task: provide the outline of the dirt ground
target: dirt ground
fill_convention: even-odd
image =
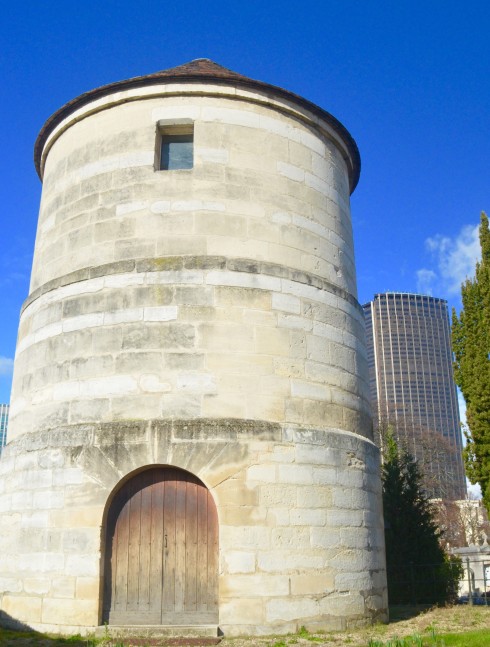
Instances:
[[[327,647],[367,647],[370,639],[385,640],[392,638],[428,633],[433,627],[438,635],[449,632],[459,633],[479,629],[488,629],[490,644],[490,607],[481,607],[457,606],[423,611],[413,615],[413,610],[394,609],[390,624],[372,626],[367,628],[320,634],[312,634],[305,632],[283,636],[276,636],[229,638],[222,638],[219,647],[285,647],[291,645],[302,647],[315,644]],[[23,634],[0,630],[0,646],[5,647],[91,647],[96,644],[90,639],[73,637],[70,639],[50,638],[36,634]],[[109,639],[96,643],[105,647],[156,646],[184,645],[203,646],[217,643],[219,641],[200,639],[137,640],[124,639],[124,642]],[[404,619],[398,618],[412,614]]]

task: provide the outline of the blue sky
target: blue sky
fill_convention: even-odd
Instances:
[[[278,1],[167,1],[86,0],[82,2],[29,0],[4,7],[0,32],[0,71],[4,94],[0,106],[3,148],[0,164],[2,254],[0,260],[1,317],[0,322],[0,402],[8,402],[20,305],[27,295],[41,186],[32,164],[34,139],[46,119],[66,101],[94,87],[206,57],[241,73],[294,91],[331,112],[348,128],[360,148],[362,163],[361,180],[352,198],[352,205],[360,302],[368,301],[374,293],[388,290],[430,293],[459,308],[459,283],[472,270],[478,253],[477,228],[481,209],[490,211],[489,161],[490,125],[490,4],[484,0],[366,1],[356,0]]]

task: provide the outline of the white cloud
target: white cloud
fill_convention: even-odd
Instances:
[[[480,260],[481,254],[479,239],[479,225],[468,225],[463,227],[456,237],[452,238],[438,234],[425,240],[426,248],[431,254],[436,266],[435,270],[422,269],[417,272],[417,277],[420,287],[425,287],[424,293],[436,286],[441,293],[450,296],[459,295],[462,283],[465,279],[474,276],[476,262]]]
[[[3,376],[7,375],[11,375],[13,370],[13,359],[2,356],[0,356],[0,375]]]
[[[425,269],[421,269],[416,272],[417,278],[417,292],[421,294],[433,295],[433,285],[437,278],[437,274],[433,270]]]

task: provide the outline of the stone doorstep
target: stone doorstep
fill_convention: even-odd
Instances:
[[[183,638],[204,639],[209,639],[205,642],[193,643],[196,644],[216,644],[222,639],[218,637],[218,625],[107,625],[96,627],[95,634],[97,638],[108,636],[112,638],[145,638],[149,639],[168,638],[174,638],[179,639]],[[189,641],[184,644],[191,644]]]

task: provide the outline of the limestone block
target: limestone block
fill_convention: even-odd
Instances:
[[[231,574],[238,573],[254,573],[256,569],[255,560],[255,552],[239,551],[230,550],[223,554],[223,558],[226,572]]]
[[[354,617],[357,615],[363,615],[365,611],[365,602],[363,596],[352,592],[341,595],[331,595],[320,600],[320,607],[321,613],[338,616],[349,616]]]
[[[225,597],[240,596],[240,595],[263,597],[288,595],[289,591],[289,577],[281,575],[269,575],[265,578],[263,574],[250,575],[252,574],[240,575],[236,574],[223,577],[220,580],[220,587],[222,586]]]
[[[331,507],[332,503],[332,489],[330,486],[317,485],[313,486],[299,486],[296,490],[296,505],[301,508],[303,508],[307,506],[311,508],[321,508],[325,509]]]
[[[0,588],[3,594],[5,600],[5,595],[11,593],[20,593],[23,589],[23,583],[21,579],[13,577],[0,577]],[[29,590],[27,586],[25,586],[26,593],[35,593],[35,591]]]
[[[372,585],[372,577],[369,571],[366,572],[342,573],[335,575],[335,589],[339,591],[355,591],[370,590]]]
[[[293,526],[324,526],[326,521],[326,514],[325,510],[317,508],[313,509],[307,508],[298,508],[290,511],[290,521]]]
[[[97,599],[100,589],[100,577],[76,577],[76,599],[81,600],[92,600]]]
[[[62,572],[64,565],[64,555],[61,553],[51,553],[44,551],[42,552],[36,552],[20,554],[18,560],[18,567],[19,571],[24,571],[34,573],[52,573],[54,574]]]
[[[66,554],[65,574],[78,577],[85,576],[97,577],[99,573],[98,553],[81,554],[77,553],[75,554]]]
[[[330,572],[326,571],[321,573],[312,573],[304,575],[290,575],[291,595],[296,596],[308,596],[329,593],[334,587],[334,575]]]
[[[46,510],[59,509],[63,508],[64,504],[64,493],[61,491],[52,490],[48,491],[34,492],[33,497],[33,508],[40,510]]]
[[[84,528],[82,529],[78,528],[76,529],[68,529],[63,532],[62,544],[63,550],[65,554],[72,553],[83,554],[98,550],[99,544],[99,528],[91,529]]]
[[[265,623],[263,601],[255,596],[249,598],[241,597],[229,599],[224,598],[220,605],[220,624],[226,625],[231,624],[238,629],[237,633],[241,633],[239,627],[244,626],[243,633],[247,633],[247,627]]]
[[[42,613],[41,619],[43,623],[56,625],[87,626],[97,626],[98,622],[98,605],[97,600],[70,599],[58,598],[43,598]]]
[[[292,484],[314,484],[313,472],[309,466],[293,464],[294,465],[278,465],[278,478],[280,482]]]
[[[26,593],[30,594],[39,595],[45,595],[50,591],[51,587],[51,582],[49,576],[33,578],[25,578],[23,583],[23,587]],[[3,590],[8,590],[2,587]]]
[[[202,406],[202,415],[206,417],[219,417],[221,416],[233,418],[245,418],[247,415],[247,407],[242,394],[238,393],[233,394],[227,393],[225,398],[217,398],[216,395],[204,395]]]
[[[103,510],[97,506],[82,506],[75,508],[68,508],[64,510],[53,510],[49,512],[49,517],[54,527],[63,528],[75,528],[82,527],[91,528],[96,528],[100,527],[102,520],[102,516]]]
[[[309,528],[299,527],[279,527],[277,528],[273,528],[271,533],[272,543],[278,550],[286,548],[295,551],[310,547],[310,539]]]
[[[266,464],[262,465],[253,465],[247,469],[246,474],[246,484],[257,482],[262,484],[267,483],[275,483],[277,479],[276,478],[276,469],[274,465]]]
[[[21,527],[26,528],[47,528],[49,521],[49,513],[46,511],[36,511],[32,512],[27,512],[22,514],[21,519]]]
[[[285,507],[289,508],[296,499],[296,487],[291,485],[286,485],[282,484],[265,484],[260,487],[260,492],[259,499],[260,505],[270,507]]]
[[[222,526],[220,532],[220,544],[223,548],[228,547],[235,549],[250,549],[258,546],[262,546],[266,547],[270,545],[271,537],[269,528],[264,526],[237,526],[233,527],[229,526]]]
[[[327,513],[327,524],[332,527],[343,527],[347,526],[354,527],[360,527],[363,523],[363,510],[338,510],[329,510]]]
[[[320,608],[317,600],[297,596],[299,597],[277,598],[270,600],[266,603],[266,618],[268,622],[276,622],[282,620],[291,620],[312,618],[320,614]]]
[[[42,597],[29,596],[23,595],[24,596],[4,594],[2,597],[2,611],[19,621],[38,622],[41,620]]]
[[[341,545],[340,532],[338,529],[333,529],[329,527],[312,527],[310,530],[310,542],[312,547],[321,548],[333,548]]]

